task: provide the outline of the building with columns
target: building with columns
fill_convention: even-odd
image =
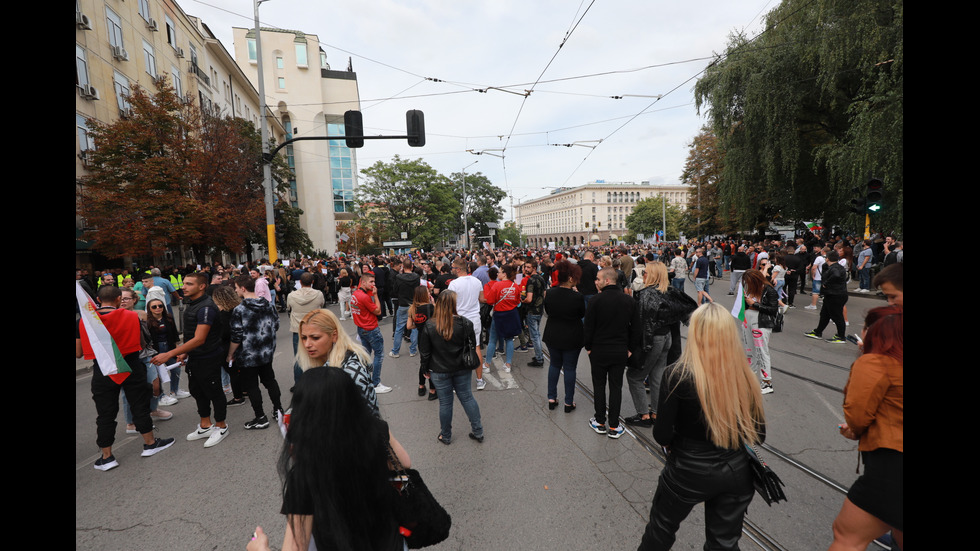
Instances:
[[[625,220],[639,201],[662,196],[667,203],[683,209],[687,209],[690,187],[684,184],[664,185],[653,185],[649,181],[633,182],[609,182],[597,180],[581,186],[558,188],[546,196],[526,201],[514,206],[516,220],[530,247],[546,247],[552,242],[561,246],[572,246],[596,242],[602,243],[622,238],[627,232]]]

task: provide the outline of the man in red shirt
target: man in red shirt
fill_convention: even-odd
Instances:
[[[384,346],[382,333],[378,325],[378,317],[381,313],[381,307],[375,283],[375,278],[373,272],[364,272],[360,279],[359,285],[352,295],[350,305],[353,319],[357,328],[357,333],[363,346],[372,350],[374,357],[372,379],[376,394],[389,393],[393,389],[380,383],[380,376],[384,354]]]

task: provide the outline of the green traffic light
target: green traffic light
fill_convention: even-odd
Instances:
[[[879,211],[882,207],[881,204],[875,203],[877,204],[872,204],[867,207],[869,211],[875,213]]]

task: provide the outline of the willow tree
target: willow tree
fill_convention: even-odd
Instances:
[[[857,229],[864,220],[847,214],[853,186],[862,186],[870,175],[885,180],[885,209],[872,220],[875,229],[902,230],[903,150],[903,4],[901,0],[786,0],[766,15],[764,32],[751,39],[741,32],[732,35],[725,54],[710,66],[694,88],[697,108],[705,111],[726,155],[720,187],[722,198],[736,208],[741,226],[748,226],[775,219],[822,219],[825,225],[840,224]]]

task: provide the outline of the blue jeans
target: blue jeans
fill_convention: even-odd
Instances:
[[[158,371],[156,366],[150,363],[150,358],[140,359],[146,367],[146,374],[147,382],[151,384],[158,376]],[[133,418],[130,406],[125,393],[122,393],[122,399],[124,414],[127,424],[133,424]],[[156,411],[158,407],[158,397],[152,395],[152,390],[151,393],[150,411]]]
[[[384,354],[383,338],[380,327],[376,327],[372,330],[368,331],[358,327],[357,332],[363,346],[373,352],[374,358],[372,372],[372,383],[376,388],[380,383],[380,376]]]
[[[862,289],[870,290],[871,280],[871,271],[870,266],[862,269],[858,270],[859,280],[859,288]]]
[[[298,362],[294,360],[294,384],[298,383],[299,380],[303,373],[301,368],[298,364]],[[299,335],[298,333],[292,333],[292,342],[293,348],[294,358],[298,355]]]
[[[541,340],[540,323],[542,316],[541,314],[528,314],[526,320],[529,334],[534,350],[534,359],[543,362],[543,352]]]
[[[684,292],[684,279],[686,279],[682,277],[676,276],[671,281],[672,286],[679,291]]]
[[[577,362],[580,354],[581,348],[566,350],[548,346],[550,361],[548,379],[548,400],[557,400],[558,396],[557,389],[557,384],[562,370],[564,371],[565,405],[574,405],[574,397],[576,377]]]
[[[499,352],[503,353],[505,348],[503,342],[505,339],[498,337],[495,324],[491,316],[491,321],[489,331],[488,356],[492,356],[494,352]]]
[[[440,434],[444,442],[452,442],[453,390],[458,398],[470,422],[472,433],[479,438],[483,436],[483,430],[481,419],[480,410],[471,389],[471,371],[466,370],[450,373],[431,372],[431,380],[435,385],[440,404],[439,415],[441,429]]]
[[[409,307],[398,306],[396,313],[396,325],[393,345],[392,350],[393,354],[398,354],[402,343],[408,317]],[[416,354],[418,349],[418,329],[412,329],[410,335],[410,354]]]

